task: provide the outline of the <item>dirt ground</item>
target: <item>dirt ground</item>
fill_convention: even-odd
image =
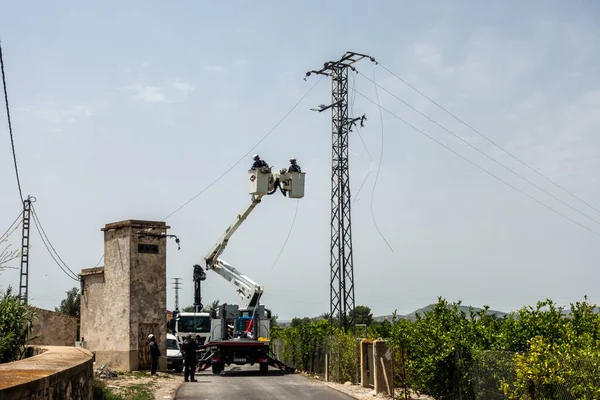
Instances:
[[[128,387],[137,386],[143,386],[154,394],[154,400],[172,400],[177,389],[183,382],[183,376],[171,373],[159,372],[157,377],[152,377],[148,372],[134,372],[126,374],[119,374],[115,377],[103,379],[99,378],[94,378],[105,382],[107,387],[115,394],[125,394]]]

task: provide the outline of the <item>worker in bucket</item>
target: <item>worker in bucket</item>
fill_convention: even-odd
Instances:
[[[297,163],[296,159],[292,157],[289,161],[291,165],[290,166],[288,169],[288,172],[296,172],[300,173],[301,172],[301,168],[300,167]]]
[[[256,170],[256,169],[260,169],[264,167],[268,168],[269,167],[267,163],[263,160],[262,160],[258,154],[255,154],[253,157],[254,162],[251,169]]]
[[[157,376],[157,368],[158,360],[161,355],[160,349],[159,348],[156,342],[156,338],[154,334],[149,334],[148,339],[150,341],[149,345],[150,349],[151,365],[151,375],[153,376]]]

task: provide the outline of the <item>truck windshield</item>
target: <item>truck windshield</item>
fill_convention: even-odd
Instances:
[[[210,318],[207,316],[179,316],[178,327],[178,332],[206,333],[210,333]]]
[[[167,349],[170,350],[179,350],[177,343],[177,341],[173,339],[167,339]]]

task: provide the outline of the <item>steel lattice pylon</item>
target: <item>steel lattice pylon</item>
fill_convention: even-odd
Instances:
[[[330,257],[330,323],[337,319],[337,324],[344,329],[354,328],[353,316],[355,305],[351,218],[351,200],[349,166],[349,133],[353,124],[362,118],[351,118],[348,114],[348,69],[356,69],[351,65],[366,57],[375,62],[375,58],[365,55],[351,52],[347,52],[340,60],[325,63],[323,69],[309,71],[306,75],[317,74],[330,76],[332,80],[332,104],[328,106],[320,106],[317,111],[321,112],[331,108],[332,112],[332,147],[331,234]]]

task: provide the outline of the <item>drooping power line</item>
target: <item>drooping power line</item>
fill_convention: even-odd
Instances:
[[[246,159],[249,154],[259,145],[270,136],[299,105],[312,91],[320,82],[322,80],[322,76],[318,81],[307,90],[300,98],[283,116],[276,124],[239,159],[210,183],[195,195],[162,219],[163,221],[175,214],[204,193],[219,181],[239,164]],[[98,267],[104,258],[103,254],[95,265]]]
[[[378,86],[375,80],[372,81],[375,83],[375,90],[380,119],[381,131],[381,145],[379,162],[375,178],[374,186],[371,194],[370,209],[372,219],[379,234],[386,244],[393,253],[393,249],[382,233],[380,229],[374,216],[373,208],[374,196],[381,167],[383,158],[384,148],[384,125],[382,109],[380,103],[378,91],[377,86]],[[373,72],[375,78],[376,65],[375,64]]]
[[[5,237],[17,223],[21,224],[20,223],[22,214],[24,213],[22,212],[20,212],[16,219],[13,222],[8,228],[1,236],[0,234],[0,239]]]
[[[319,83],[322,78],[321,78],[301,97],[267,133],[246,152],[243,156],[220,175],[213,181],[203,189],[179,207],[162,219],[163,221],[182,209],[202,194],[220,180],[240,163],[246,159],[251,152],[274,132],[279,126],[297,107]]]
[[[379,64],[382,68],[419,94],[434,104],[456,120],[487,141],[501,150],[512,158],[520,163],[547,181],[595,211],[600,213],[600,209],[595,207],[557,183],[523,161],[513,154],[479,131],[435,101],[418,89],[383,65]]]
[[[2,77],[3,86],[5,103],[9,132],[11,143],[13,159],[18,189],[20,198],[23,203],[23,198],[20,181],[15,149],[14,142],[10,112],[7,89],[4,64],[2,52],[2,46],[0,41],[0,66]]]
[[[295,212],[286,238],[279,253],[272,266],[270,270],[272,271],[274,267],[278,261],[284,250],[287,244],[293,230],[295,223],[298,211],[300,201],[298,200],[297,199]]]
[[[455,133],[439,123],[410,104],[398,96],[368,77],[363,74],[360,74],[366,79],[375,84],[375,86],[380,88],[407,106],[454,137],[467,145],[493,162],[497,164],[537,189],[561,203],[574,211],[600,225],[600,221],[581,211],[577,208],[566,202],[538,185],[502,163],[470,143]]]
[[[489,175],[508,186],[514,190],[553,212],[588,231],[600,237],[600,233],[590,228],[568,216],[555,209],[530,195],[477,164],[471,160],[457,152],[443,143],[439,141],[422,130],[411,124],[391,111],[382,106],[378,106],[383,110],[400,121],[454,154]],[[357,94],[373,104],[377,106],[377,102],[357,91]]]
[[[34,223],[39,234],[42,239],[42,241],[48,252],[55,262],[64,273],[70,278],[76,281],[79,281],[79,277],[70,269],[58,254],[46,234],[34,208],[32,203],[31,207],[32,209],[32,215]],[[60,262],[56,259],[59,258]]]

